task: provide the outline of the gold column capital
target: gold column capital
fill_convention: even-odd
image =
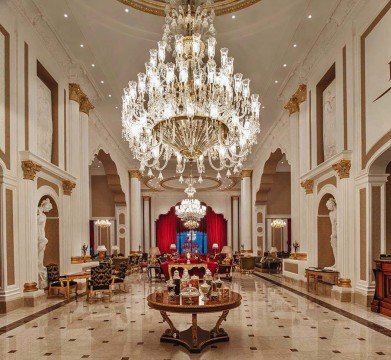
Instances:
[[[62,183],[63,191],[64,195],[70,196],[72,192],[72,190],[76,187],[76,183],[69,180],[64,180]]]
[[[340,160],[340,161],[332,165],[332,167],[338,174],[340,179],[349,178],[350,174],[351,162],[350,160]]]
[[[305,193],[308,194],[313,194],[314,179],[308,179],[302,182],[301,181],[301,186],[305,189]]]
[[[81,89],[79,84],[73,83],[69,83],[69,99],[77,102],[80,104],[81,97],[85,94],[83,92]]]
[[[27,180],[34,180],[37,173],[42,169],[41,165],[38,164],[30,160],[26,160],[21,162],[21,166],[23,171],[23,178]]]
[[[144,201],[150,201],[151,200],[151,196],[147,195],[143,195],[142,197]]]
[[[80,100],[80,112],[82,112],[88,115],[90,110],[94,109],[94,107],[91,103],[86,95],[83,95]]]
[[[299,111],[299,104],[307,100],[307,86],[304,84],[300,84],[298,88],[294,94],[291,97],[287,103],[284,107],[285,109],[289,111],[289,115],[290,115]]]
[[[136,178],[140,180],[142,179],[142,175],[140,171],[138,170],[129,170],[129,174],[130,178]]]
[[[235,195],[230,197],[232,198],[230,199],[235,200],[239,200],[239,196]]]
[[[247,177],[251,177],[252,175],[253,170],[249,169],[245,169],[243,170],[242,170],[240,175],[242,179]]]

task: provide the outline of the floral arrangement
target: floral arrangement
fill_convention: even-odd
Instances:
[[[295,254],[300,246],[300,244],[296,241],[295,240],[292,244],[293,249],[294,248],[295,252]]]

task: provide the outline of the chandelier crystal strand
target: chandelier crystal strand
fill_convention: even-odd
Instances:
[[[216,61],[216,41],[214,24],[214,12],[210,7],[213,1],[197,1],[191,5],[186,1],[172,0],[167,2],[165,22],[162,39],[157,44],[159,48],[150,50],[150,59],[145,65],[145,73],[139,73],[136,81],[131,81],[124,90],[122,114],[123,137],[128,141],[134,157],[140,162],[140,168],[142,172],[147,168],[157,171],[161,180],[163,171],[172,157],[177,157],[176,173],[183,174],[187,163],[195,163],[202,182],[206,157],[214,170],[219,171],[232,169],[234,174],[238,173],[256,141],[260,130],[259,121],[260,104],[258,95],[250,93],[250,80],[243,77],[241,73],[234,73],[234,59],[230,57],[227,48],[220,49],[220,68]]]

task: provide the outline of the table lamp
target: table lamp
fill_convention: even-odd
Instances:
[[[161,255],[161,253],[159,247],[151,247],[149,251],[149,254],[151,259],[151,263],[155,263],[156,261],[156,257]]]
[[[215,255],[216,255],[218,248],[219,247],[217,243],[213,243],[212,248],[214,251]]]
[[[105,258],[105,254],[107,251],[107,249],[105,245],[100,245],[97,247],[97,251],[99,255],[99,259],[102,260]]]

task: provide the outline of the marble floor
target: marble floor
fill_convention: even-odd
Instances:
[[[275,359],[391,359],[391,339],[389,331],[391,320],[380,315],[371,314],[370,320],[373,325],[379,320],[383,327],[376,330],[341,314],[334,306],[324,306],[265,279],[252,275],[235,275],[232,284],[232,289],[241,293],[243,297],[242,306],[230,312],[223,326],[230,336],[230,342],[217,344],[207,348],[200,354],[189,355],[182,347],[159,343],[160,336],[167,327],[162,321],[159,312],[148,308],[145,298],[159,284],[150,284],[144,275],[136,274],[128,278],[129,293],[115,295],[112,303],[102,302],[88,304],[83,297],[78,302],[49,304],[55,309],[46,313],[41,310],[35,317],[32,310],[23,309],[23,316],[30,316],[28,322],[23,323],[23,317],[17,313],[0,317],[0,359],[116,359],[120,360],[147,359]],[[190,326],[190,315],[171,315],[172,320],[180,331]],[[206,328],[212,328],[220,314],[199,315],[199,326]],[[367,320],[368,313],[367,309],[354,306],[354,315]]]

